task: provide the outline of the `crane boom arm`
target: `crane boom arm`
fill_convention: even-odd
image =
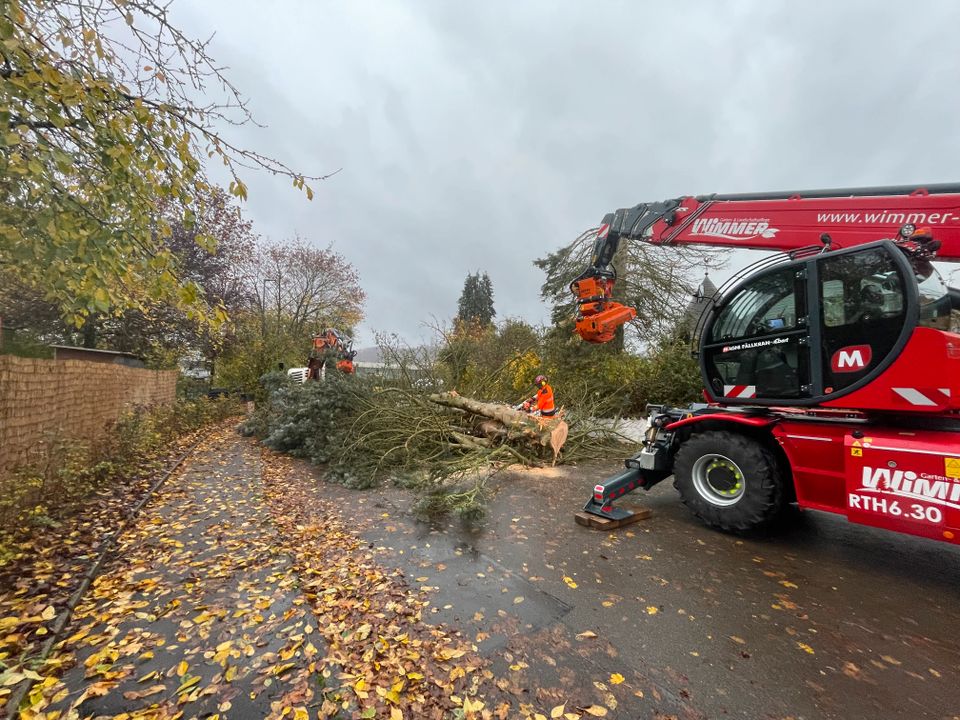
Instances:
[[[919,186],[902,186],[722,195],[688,196],[661,202],[644,203],[606,215],[600,228],[588,268],[570,286],[578,300],[577,331],[589,342],[605,342],[611,339],[617,327],[637,316],[635,310],[611,300],[616,276],[612,262],[622,240],[637,240],[658,245],[702,245],[792,252],[824,242],[832,248],[850,247],[903,235],[904,228],[917,227],[928,228],[934,242],[929,246],[939,260],[960,261],[960,183]]]

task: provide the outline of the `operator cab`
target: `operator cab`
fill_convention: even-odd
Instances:
[[[895,360],[918,325],[949,329],[952,295],[926,256],[911,257],[893,241],[885,241],[819,254],[779,264],[747,278],[716,304],[705,324],[700,347],[701,368],[711,400],[725,403],[767,405],[772,404],[811,405],[841,396],[869,383]]]

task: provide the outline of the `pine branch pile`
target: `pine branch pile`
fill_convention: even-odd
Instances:
[[[246,432],[260,436],[266,446],[326,466],[327,477],[353,488],[366,488],[386,480],[413,490],[419,495],[418,510],[425,514],[455,513],[473,519],[483,514],[489,476],[511,465],[535,466],[616,457],[628,452],[616,430],[590,419],[589,408],[571,408],[561,417],[541,420],[503,404],[479,401],[450,392],[430,393],[428,383],[364,378],[355,377],[330,377],[324,383],[284,384],[274,390],[246,425]]]

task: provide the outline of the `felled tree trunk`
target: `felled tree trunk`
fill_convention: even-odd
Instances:
[[[429,399],[436,404],[461,410],[488,419],[480,425],[481,431],[489,438],[498,438],[510,443],[535,446],[552,449],[555,460],[567,437],[569,429],[567,424],[559,415],[548,418],[537,417],[501,404],[486,403],[461,396],[453,391],[430,395]]]

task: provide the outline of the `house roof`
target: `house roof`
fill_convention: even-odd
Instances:
[[[124,357],[134,359],[141,359],[136,355],[129,352],[106,350],[76,346],[60,345],[50,345],[50,347],[56,350],[65,350],[78,351],[82,352]]]
[[[700,319],[703,312],[709,303],[716,295],[718,290],[715,284],[710,280],[709,275],[705,273],[704,277],[696,292],[690,301],[685,312],[686,320],[691,332],[693,332]]]
[[[355,362],[363,362],[382,363],[383,361],[382,353],[380,351],[379,347],[369,347],[365,348],[361,348],[356,351]]]
[[[704,278],[698,289],[698,294],[706,299],[710,299],[714,297],[719,290],[706,273],[705,272]]]

